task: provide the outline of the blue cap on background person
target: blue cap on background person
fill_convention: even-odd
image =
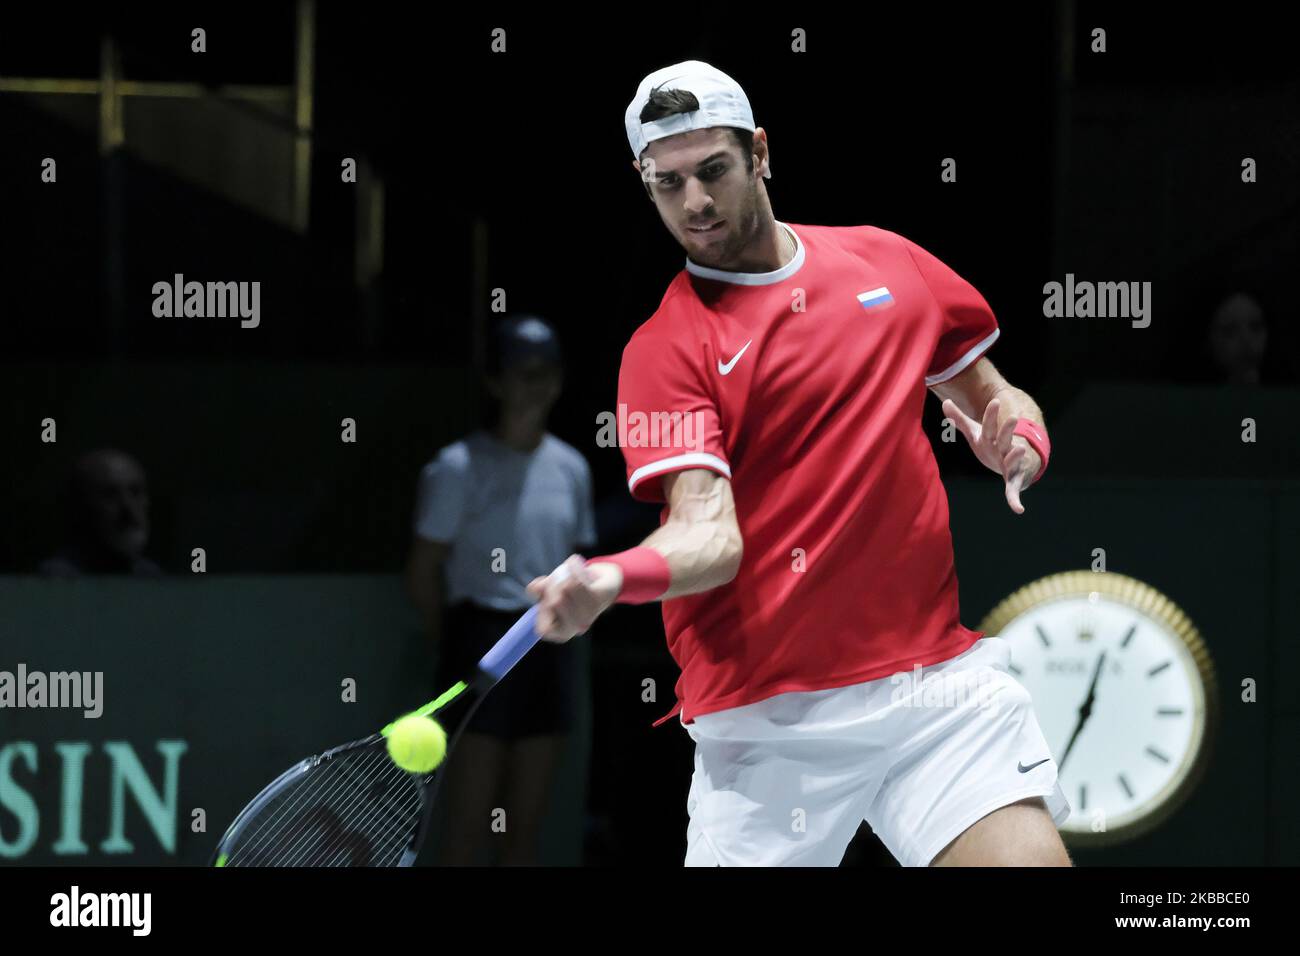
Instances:
[[[548,323],[536,315],[524,314],[505,318],[494,329],[489,364],[491,370],[500,371],[535,358],[540,358],[557,365],[562,365],[562,352],[556,330]]]

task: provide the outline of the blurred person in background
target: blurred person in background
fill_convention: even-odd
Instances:
[[[1258,385],[1263,381],[1262,375],[1268,341],[1268,331],[1264,312],[1258,300],[1247,292],[1235,292],[1220,300],[1212,313],[1204,344],[1213,365],[1215,380],[1223,384]]]
[[[75,462],[63,494],[64,543],[56,553],[38,565],[39,574],[56,577],[108,574],[159,575],[163,569],[143,554],[150,535],[150,502],[146,475],[140,463],[126,452],[109,448],[87,452]]]
[[[486,384],[496,406],[494,424],[442,449],[421,471],[406,584],[439,655],[434,686],[439,692],[473,671],[475,664],[533,602],[524,587],[532,578],[549,573],[576,550],[593,547],[596,539],[590,468],[581,453],[546,431],[548,417],[562,390],[562,355],[554,328],[535,316],[515,316],[502,321],[492,338]],[[572,646],[540,642],[482,702],[449,761],[440,803],[447,815],[439,862],[445,865],[474,865],[491,836],[500,837],[494,856],[505,866],[538,863],[538,841],[560,758],[576,717],[580,659]],[[504,833],[493,832],[493,810],[505,809]]]

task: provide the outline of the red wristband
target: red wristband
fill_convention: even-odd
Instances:
[[[1013,435],[1023,436],[1032,449],[1040,455],[1041,463],[1038,474],[1031,479],[1031,483],[1041,479],[1046,471],[1050,455],[1050,442],[1045,432],[1036,423],[1021,417],[1013,431]]]
[[[658,600],[670,587],[671,574],[667,561],[658,551],[646,546],[638,546],[615,554],[590,558],[586,563],[606,562],[618,565],[623,571],[622,587],[616,601],[620,603],[639,604]]]

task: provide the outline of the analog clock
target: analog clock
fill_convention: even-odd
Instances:
[[[1036,715],[1059,769],[1059,780],[1073,811],[1060,830],[1068,842],[1077,846],[1109,845],[1132,839],[1164,822],[1188,797],[1205,771],[1218,721],[1217,683],[1208,651],[1192,622],[1168,597],[1136,579],[1110,572],[1075,571],[1047,576],[1024,587],[999,604],[981,624],[980,630],[1008,641],[1011,651],[1011,672],[1032,696]]]

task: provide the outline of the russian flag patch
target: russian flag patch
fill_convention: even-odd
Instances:
[[[888,288],[883,286],[866,292],[859,293],[856,298],[864,308],[868,309],[892,303],[894,299]]]

